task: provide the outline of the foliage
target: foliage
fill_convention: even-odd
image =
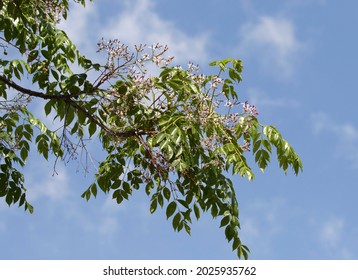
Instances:
[[[47,161],[52,153],[58,159],[75,155],[77,148],[89,152],[83,139],[98,137],[106,153],[106,157],[99,165],[94,181],[81,196],[88,200],[100,191],[111,195],[118,204],[128,199],[134,190],[144,189],[150,198],[150,213],[155,212],[158,207],[165,208],[167,219],[171,219],[173,228],[177,231],[185,230],[189,234],[193,217],[199,219],[202,212],[209,212],[214,217],[219,217],[226,237],[239,257],[247,258],[249,250],[240,240],[238,231],[240,227],[236,191],[227,173],[238,174],[252,181],[254,174],[246,159],[250,151],[262,172],[270,161],[271,156],[275,151],[280,167],[286,172],[290,166],[296,175],[302,168],[301,160],[275,127],[259,124],[256,108],[247,102],[240,102],[235,87],[241,80],[242,62],[232,58],[210,63],[218,73],[214,75],[203,75],[197,65],[190,63],[187,69],[169,66],[173,58],[164,56],[168,47],[157,44],[152,46],[138,45],[133,52],[118,40],[102,41],[98,43],[98,51],[106,53],[107,59],[103,64],[95,63],[81,55],[64,31],[57,29],[58,20],[66,17],[69,1],[20,0],[16,1],[0,1],[0,36],[3,55],[0,61],[0,194],[8,205],[17,204],[32,212],[33,206],[27,201],[23,175],[19,169],[25,165],[31,148],[35,145],[38,151]],[[45,100],[44,113],[61,125],[55,130],[51,130],[29,110],[29,105],[39,99]],[[156,77],[147,71],[153,64],[161,71]],[[79,73],[72,72],[76,63]]]

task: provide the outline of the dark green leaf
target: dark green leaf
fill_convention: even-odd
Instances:
[[[197,221],[200,217],[200,210],[197,204],[195,202],[194,206],[194,210],[195,216],[197,219]]]
[[[189,207],[187,202],[181,199],[178,199],[177,201],[186,208],[188,209]]]
[[[20,154],[22,160],[25,161],[27,160],[28,154],[28,150],[26,148],[22,148],[24,149],[21,149]]]
[[[229,241],[233,240],[232,239],[235,235],[235,230],[231,227],[233,226],[230,225],[226,226],[225,231],[225,235],[228,240]]]
[[[95,198],[97,195],[97,188],[96,184],[92,184],[91,187],[91,191]]]
[[[160,206],[163,207],[164,202],[163,197],[163,196],[160,192],[157,197],[157,200]]]
[[[171,195],[171,191],[167,188],[165,187],[163,190],[163,194],[166,199],[169,200]]]
[[[177,202],[173,201],[172,202],[171,201],[167,207],[166,211],[166,215],[167,219],[173,215],[177,207],[176,203]]]
[[[8,205],[8,206],[12,206],[11,205],[13,202],[13,193],[10,191],[8,191],[6,197],[6,199],[5,200]]]
[[[225,216],[224,216],[221,221],[220,226],[220,227],[224,227],[225,226],[230,222],[231,216],[229,215]]]
[[[235,250],[240,246],[241,242],[239,238],[238,237],[234,237],[233,244],[232,243],[232,248],[233,252]]]
[[[91,122],[89,126],[89,133],[90,137],[93,136],[97,129],[97,125],[95,123]]]
[[[218,215],[218,207],[216,203],[213,203],[211,207],[211,213],[212,217],[217,217]]]
[[[174,216],[174,217],[172,221],[173,228],[176,230],[178,230],[179,225],[181,218],[181,216],[179,212]]]
[[[190,236],[191,234],[191,230],[190,226],[186,223],[184,223],[184,226],[186,231]]]

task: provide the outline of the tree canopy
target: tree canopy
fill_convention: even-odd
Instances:
[[[240,222],[236,190],[230,178],[230,173],[252,180],[254,176],[252,168],[247,162],[247,157],[251,156],[262,171],[268,166],[272,153],[276,155],[280,167],[286,172],[291,168],[296,175],[302,168],[301,160],[294,150],[274,126],[260,124],[255,106],[240,100],[236,90],[237,84],[241,82],[242,62],[238,59],[226,59],[210,63],[216,74],[204,75],[196,64],[189,63],[188,67],[171,66],[174,58],[166,56],[167,47],[159,44],[128,47],[116,39],[103,40],[98,43],[98,51],[106,54],[106,61],[96,62],[83,56],[63,30],[58,29],[58,21],[66,19],[70,3],[66,0],[13,0],[0,0],[0,46],[2,53],[0,57],[0,196],[9,206],[15,204],[32,213],[34,208],[26,198],[26,185],[22,169],[26,164],[30,150],[34,148],[46,159],[52,158],[56,161],[69,157],[74,157],[79,149],[91,154],[87,139],[99,139],[105,154],[104,160],[98,163],[93,183],[84,190],[82,197],[88,200],[100,191],[110,195],[119,204],[128,199],[134,190],[145,190],[150,200],[149,212],[154,213],[159,207],[164,209],[175,231],[185,230],[189,235],[192,218],[200,219],[202,212],[208,212],[214,217],[219,217],[226,237],[239,257],[248,258],[249,249],[239,239]],[[43,109],[47,117],[56,121],[57,129],[51,129],[45,125],[45,121],[38,112],[32,111],[30,105],[39,100],[46,101]],[[158,75],[153,75],[153,65],[157,68]],[[85,0],[75,1],[85,6]]]

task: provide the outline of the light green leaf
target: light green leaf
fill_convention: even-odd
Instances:
[[[157,208],[157,200],[155,199],[153,199],[150,206],[150,212],[151,214],[155,212]]]

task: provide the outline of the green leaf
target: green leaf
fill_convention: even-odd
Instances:
[[[213,203],[211,207],[211,213],[212,217],[217,217],[218,215],[218,208],[217,204]]]
[[[221,221],[220,226],[221,227],[223,227],[227,225],[227,223],[228,225],[231,219],[231,216],[229,215],[226,216],[224,216]]]
[[[132,193],[132,189],[130,184],[129,183],[124,181],[122,184],[123,189],[126,193],[130,194]],[[116,175],[115,177],[117,177]]]
[[[97,188],[96,184],[93,183],[91,186],[91,191],[95,198],[97,195]]]
[[[188,204],[185,200],[180,199],[176,200],[183,206],[187,209],[189,209],[189,205]]]
[[[153,199],[150,206],[150,212],[151,214],[155,212],[157,208],[157,200],[155,199]]]
[[[145,190],[147,195],[150,195],[151,190],[154,188],[154,184],[153,181],[150,181],[146,186]]]
[[[46,58],[48,60],[52,59],[51,58],[51,55],[49,51],[45,50],[42,50],[41,52],[45,59]]]
[[[81,198],[86,198],[87,202],[89,199],[91,194],[90,193],[88,199],[87,197],[87,193],[90,192],[88,188],[86,191],[82,193]]]
[[[26,200],[26,196],[24,192],[21,196],[19,203],[19,207],[23,205],[24,204]]]
[[[25,162],[27,160],[28,156],[28,150],[26,148],[22,148],[20,152],[21,159]]]
[[[174,217],[172,221],[172,224],[174,229],[180,231],[178,230],[181,218],[181,216],[179,212],[174,216]]]
[[[261,141],[257,141],[254,143],[253,152],[254,153],[256,153],[259,148],[261,147],[261,143],[263,143]]]
[[[121,86],[117,88],[117,93],[120,95],[124,95],[127,91],[127,87],[125,86]]]
[[[171,195],[171,191],[167,188],[164,188],[163,190],[163,194],[166,199],[169,200]]]
[[[45,104],[44,108],[46,116],[48,116],[50,113],[56,101],[54,100],[56,99],[53,99],[51,100]]]
[[[163,196],[160,192],[157,197],[157,200],[160,206],[163,207],[164,202],[163,197]]]
[[[240,74],[233,69],[231,68],[229,68],[229,75],[231,79],[239,83],[239,81],[240,83],[242,79]]]
[[[171,201],[167,207],[166,211],[166,215],[167,219],[173,215],[176,210],[177,206],[175,201],[172,201],[172,203]]]
[[[233,252],[235,250],[240,246],[241,242],[239,238],[238,237],[234,237],[233,244],[232,243],[232,248]]]
[[[184,223],[184,226],[186,231],[190,236],[191,234],[191,230],[190,226],[186,223]]]
[[[28,56],[27,62],[29,63],[35,60],[38,56],[38,50],[34,50],[30,52]]]
[[[230,241],[231,241],[234,236],[235,236],[235,232],[231,225],[228,225],[225,229],[225,235],[229,242]]]
[[[88,129],[90,137],[93,136],[97,129],[97,125],[95,123],[91,122]]]
[[[118,195],[116,198],[116,200],[117,204],[121,204],[121,203],[123,200],[123,196],[122,195]]]
[[[194,210],[195,216],[197,220],[200,218],[200,210],[197,204],[194,204]]]
[[[272,148],[270,142],[266,139],[264,139],[261,141],[264,147],[271,153],[272,152]]]
[[[25,205],[25,210],[28,210],[30,213],[31,215],[34,211],[33,206],[30,204],[26,202]]]
[[[11,205],[13,202],[13,195],[11,191],[8,191],[6,196],[5,200],[9,207],[10,205],[11,207]]]

